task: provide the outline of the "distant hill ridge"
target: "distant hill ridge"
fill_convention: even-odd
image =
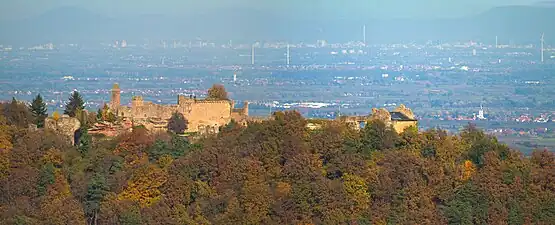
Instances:
[[[555,1],[539,1],[541,2],[536,2],[538,3],[534,4],[535,6],[546,7],[555,7]]]
[[[346,18],[342,15],[323,13],[316,13],[310,17],[305,13],[255,10],[249,9],[222,9],[174,17],[159,15],[151,15],[115,18],[106,17],[80,8],[66,7],[53,10],[37,17],[25,20],[0,24],[0,30],[4,31],[0,39],[25,40],[41,39],[50,40],[89,40],[159,38],[189,39],[199,37],[210,40],[225,41],[230,39],[247,41],[268,40],[313,41],[319,39],[334,41],[361,40],[361,25],[366,24],[369,41],[381,42],[386,41],[414,41],[431,39],[454,40],[472,39],[477,40],[490,40],[494,35],[502,36],[504,40],[523,41],[532,41],[537,39],[543,31],[546,35],[546,43],[555,40],[555,27],[549,23],[555,20],[555,8],[543,5],[555,6],[553,1],[541,3],[542,7],[538,6],[511,6],[494,8],[478,15],[464,18],[416,20],[400,19],[390,20],[371,18]]]

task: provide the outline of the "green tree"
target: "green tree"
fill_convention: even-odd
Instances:
[[[103,108],[99,108],[96,115],[97,121],[103,121]]]
[[[46,194],[47,186],[51,184],[54,184],[55,180],[55,177],[54,172],[55,168],[53,164],[52,163],[48,163],[42,167],[39,174],[38,187],[37,185],[39,195],[43,195]]]
[[[188,122],[182,113],[174,112],[171,117],[168,123],[167,129],[177,134],[181,134],[185,132],[188,128]]]
[[[142,224],[142,218],[141,213],[138,207],[130,207],[130,208],[122,212],[119,217],[119,224],[126,225],[138,225]]]
[[[69,102],[66,105],[65,107],[64,114],[71,116],[69,117],[74,117],[77,115],[78,111],[81,111],[85,109],[84,102],[81,95],[76,91],[75,90],[69,98]]]
[[[92,139],[91,135],[88,134],[88,129],[85,127],[81,127],[79,130],[78,134],[79,134],[77,146],[78,146],[78,151],[83,155],[84,155],[89,152],[92,143]]]
[[[111,122],[112,123],[116,121],[117,120],[117,116],[111,111],[107,104],[104,104],[104,106],[98,110],[98,112],[97,119],[101,121]]]
[[[171,134],[171,140],[168,141],[160,139],[157,139],[152,146],[149,147],[146,151],[148,154],[150,162],[157,162],[162,156],[166,155],[171,156],[174,160],[184,155],[189,151],[189,144],[186,138],[180,136],[175,134]]]
[[[449,224],[486,224],[486,220],[487,216],[488,208],[486,199],[477,187],[471,183],[468,183],[456,190],[452,198],[448,199],[442,209],[444,215],[448,220]]]
[[[48,116],[47,111],[46,105],[41,95],[39,93],[33,100],[29,108],[34,117],[35,121],[34,123],[36,124],[38,128],[40,128],[44,127],[44,122],[46,117]]]
[[[99,173],[95,173],[89,184],[88,183],[87,192],[85,198],[85,213],[87,217],[90,224],[97,224],[98,216],[100,209],[100,205],[102,200],[108,191],[108,188],[105,177]]]
[[[371,152],[376,151],[381,151],[389,149],[393,149],[399,141],[399,137],[391,125],[389,128],[383,121],[379,120],[368,121],[362,132],[362,152],[368,156]]]

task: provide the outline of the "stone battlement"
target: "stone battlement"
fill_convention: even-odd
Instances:
[[[391,112],[386,109],[380,108],[382,109],[372,108],[372,114],[368,116],[358,116],[344,117],[340,119],[345,122],[351,124],[355,127],[360,128],[360,123],[365,123],[370,120],[379,120],[384,122],[388,126],[392,126],[396,132],[401,133],[407,128],[412,126],[417,127],[418,123],[411,109],[407,108],[405,105],[401,104],[400,106]]]
[[[231,101],[227,100],[206,100],[202,99],[204,100],[197,100],[193,102],[196,104],[221,104],[225,103],[227,104],[231,104]]]
[[[165,121],[169,120],[174,113],[181,113],[188,121],[188,128],[187,132],[196,132],[200,130],[210,129],[228,124],[232,119],[241,121],[248,117],[248,102],[245,102],[245,106],[239,112],[234,109],[234,101],[230,100],[221,100],[199,99],[193,98],[190,96],[177,95],[177,104],[163,105],[158,104],[148,101],[144,101],[143,96],[133,96],[130,107],[120,105],[120,92],[118,84],[112,91],[111,111],[117,112],[117,116],[121,116],[154,129],[159,129],[163,123],[158,123],[144,119],[155,118]],[[152,126],[147,126],[144,123],[152,124]]]

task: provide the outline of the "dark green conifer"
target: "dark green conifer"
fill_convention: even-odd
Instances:
[[[44,127],[44,122],[46,117],[48,116],[47,111],[46,105],[41,95],[39,93],[33,100],[30,106],[29,105],[30,110],[33,115],[34,119],[34,123],[36,124],[38,128],[40,128]]]
[[[69,117],[74,117],[76,116],[78,111],[81,111],[85,109],[84,102],[80,94],[76,91],[75,90],[69,98],[69,102],[66,105],[64,112],[64,114],[71,116]]]

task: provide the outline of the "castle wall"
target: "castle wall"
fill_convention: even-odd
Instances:
[[[114,84],[111,104],[113,110],[117,111],[117,115],[126,118],[130,118],[138,124],[142,124],[146,126],[152,125],[150,129],[160,129],[164,126],[146,120],[150,118],[158,118],[162,120],[169,120],[174,112],[182,113],[189,123],[187,132],[198,132],[199,130],[212,130],[229,123],[233,117],[236,121],[243,121],[248,115],[248,103],[247,101],[242,109],[233,110],[234,106],[234,102],[225,100],[218,101],[206,100],[197,100],[190,97],[182,96],[177,96],[177,105],[161,105],[143,100],[142,96],[134,96],[131,101],[131,107],[124,106],[120,106],[120,94],[119,85]]]
[[[45,121],[45,128],[53,130],[64,137],[73,145],[74,143],[75,131],[77,131],[81,126],[81,124],[79,120],[73,117],[70,117],[66,115],[62,116],[56,120],[51,117],[46,118]]]
[[[188,132],[197,132],[200,126],[223,126],[227,124],[231,121],[231,112],[232,110],[230,101],[201,101],[191,104],[189,113],[183,115],[189,120]]]
[[[149,118],[153,117],[156,118],[169,119],[172,115],[174,112],[179,111],[179,107],[176,105],[164,105],[154,104],[150,102],[145,102],[140,106],[135,106],[131,108],[131,117],[136,118]]]
[[[396,132],[400,134],[400,133],[404,132],[407,128],[412,127],[410,126],[418,127],[417,125],[417,121],[392,121],[393,128],[394,128]]]

